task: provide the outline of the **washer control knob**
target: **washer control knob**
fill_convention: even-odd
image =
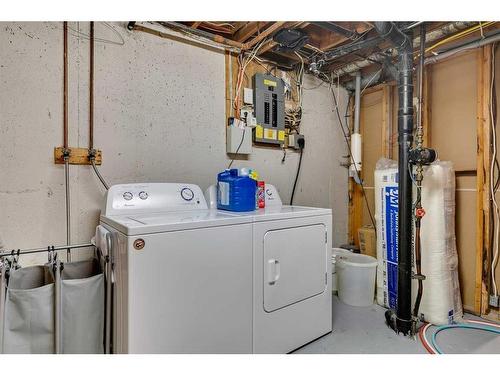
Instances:
[[[144,191],[141,191],[139,194],[139,198],[143,200],[146,200],[148,198],[148,194]]]
[[[123,198],[128,201],[131,200],[132,200],[133,196],[134,195],[130,192],[126,192],[124,193],[123,194]]]
[[[194,193],[191,189],[186,187],[181,190],[181,197],[186,201],[191,201],[194,197]]]

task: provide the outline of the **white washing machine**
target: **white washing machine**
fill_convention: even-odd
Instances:
[[[114,260],[113,353],[251,353],[253,338],[253,254],[252,218],[233,215],[208,209],[204,196],[198,186],[188,184],[144,183],[112,186],[107,193],[106,204],[101,216],[101,226],[112,233],[112,253]]]
[[[212,209],[219,213],[228,213],[240,218],[248,217],[252,218],[253,256],[253,353],[288,353],[332,331],[331,260],[331,238],[332,214],[330,209],[282,205],[279,195],[274,186],[266,184],[266,208],[252,212],[240,213],[216,210],[216,197],[214,185],[207,189],[206,196]]]

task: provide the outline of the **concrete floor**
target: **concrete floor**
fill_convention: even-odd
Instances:
[[[425,349],[417,339],[410,339],[401,335],[397,335],[386,326],[384,316],[385,309],[375,304],[370,307],[354,307],[343,304],[335,295],[332,302],[333,306],[333,332],[324,336],[294,352],[298,354],[335,354],[423,354],[427,353]],[[500,336],[492,333],[460,329],[454,329],[441,332],[438,337],[438,343],[445,353],[495,353],[500,354]],[[431,337],[433,328],[429,328],[427,337]]]

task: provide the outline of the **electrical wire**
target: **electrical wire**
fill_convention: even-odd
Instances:
[[[330,89],[334,101],[336,114],[345,139],[349,154],[355,169],[356,174],[359,176],[359,172],[356,165],[352,152],[348,138],[348,136],[345,130],[339,111],[337,99],[334,91],[333,86],[330,79]],[[376,224],[372,213],[370,208],[365,189],[363,181],[359,179],[364,199],[370,218],[372,224],[374,228],[376,228]],[[327,79],[329,78],[325,75]]]
[[[245,70],[250,62],[255,58],[259,50],[263,45],[269,41],[269,38],[265,39],[258,43],[250,53],[248,57],[245,57],[245,52],[240,53],[238,57],[239,69],[238,75],[236,83],[235,94],[233,101],[233,107],[235,110],[235,117],[239,119],[240,117],[239,108],[240,110],[240,92],[242,87],[244,75],[245,75]]]
[[[235,155],[237,155],[243,143],[245,137],[245,133],[246,133],[245,129],[243,129],[243,133],[241,139],[241,140],[236,150]],[[235,159],[236,158],[232,158],[232,159],[229,164],[227,168],[228,169],[230,169]]]
[[[378,74],[382,72],[383,69],[380,69],[380,70],[373,74],[372,78],[368,81],[364,88],[361,90],[360,95],[360,97],[367,88],[374,80],[378,75]]]
[[[427,53],[431,51],[439,46],[455,40],[473,33],[477,31],[495,24],[497,22],[491,21],[484,23],[484,24],[480,22],[479,24],[466,29],[458,33],[452,35],[434,44],[427,48],[426,47],[425,53]]]
[[[493,44],[492,51],[491,77],[489,110],[493,149],[492,160],[490,170],[490,189],[491,197],[494,209],[494,227],[493,250],[493,257],[491,265],[491,273],[493,293],[494,297],[498,299],[498,292],[496,280],[496,266],[498,262],[500,229],[500,210],[496,198],[496,191],[494,179],[495,162],[497,157],[496,132],[496,128],[495,117],[493,111],[493,98],[495,78],[495,44]]]
[[[290,205],[293,205],[293,201],[295,193],[297,183],[300,172],[303,154],[303,146],[300,150],[300,154],[299,159],[297,170],[294,182],[290,200]]]
[[[94,41],[97,42],[108,44],[112,44],[122,46],[125,44],[125,41],[121,34],[110,24],[107,22],[102,22],[103,25],[112,31],[113,31],[113,33],[119,37],[120,41],[115,41],[102,38],[94,37]],[[90,40],[90,35],[74,29],[68,26],[68,29],[73,32],[69,33],[74,36],[82,39],[86,39]]]

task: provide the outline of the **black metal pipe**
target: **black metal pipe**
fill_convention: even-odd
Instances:
[[[375,22],[374,26],[378,33],[393,44],[398,49],[398,94],[399,98],[398,121],[398,172],[399,176],[398,187],[398,275],[397,308],[395,314],[389,310],[386,314],[387,323],[398,333],[410,334],[412,330],[411,287],[412,277],[411,273],[412,247],[412,181],[409,172],[409,154],[413,141],[413,77],[412,73],[413,61],[413,55],[412,38],[404,33],[392,22]]]

